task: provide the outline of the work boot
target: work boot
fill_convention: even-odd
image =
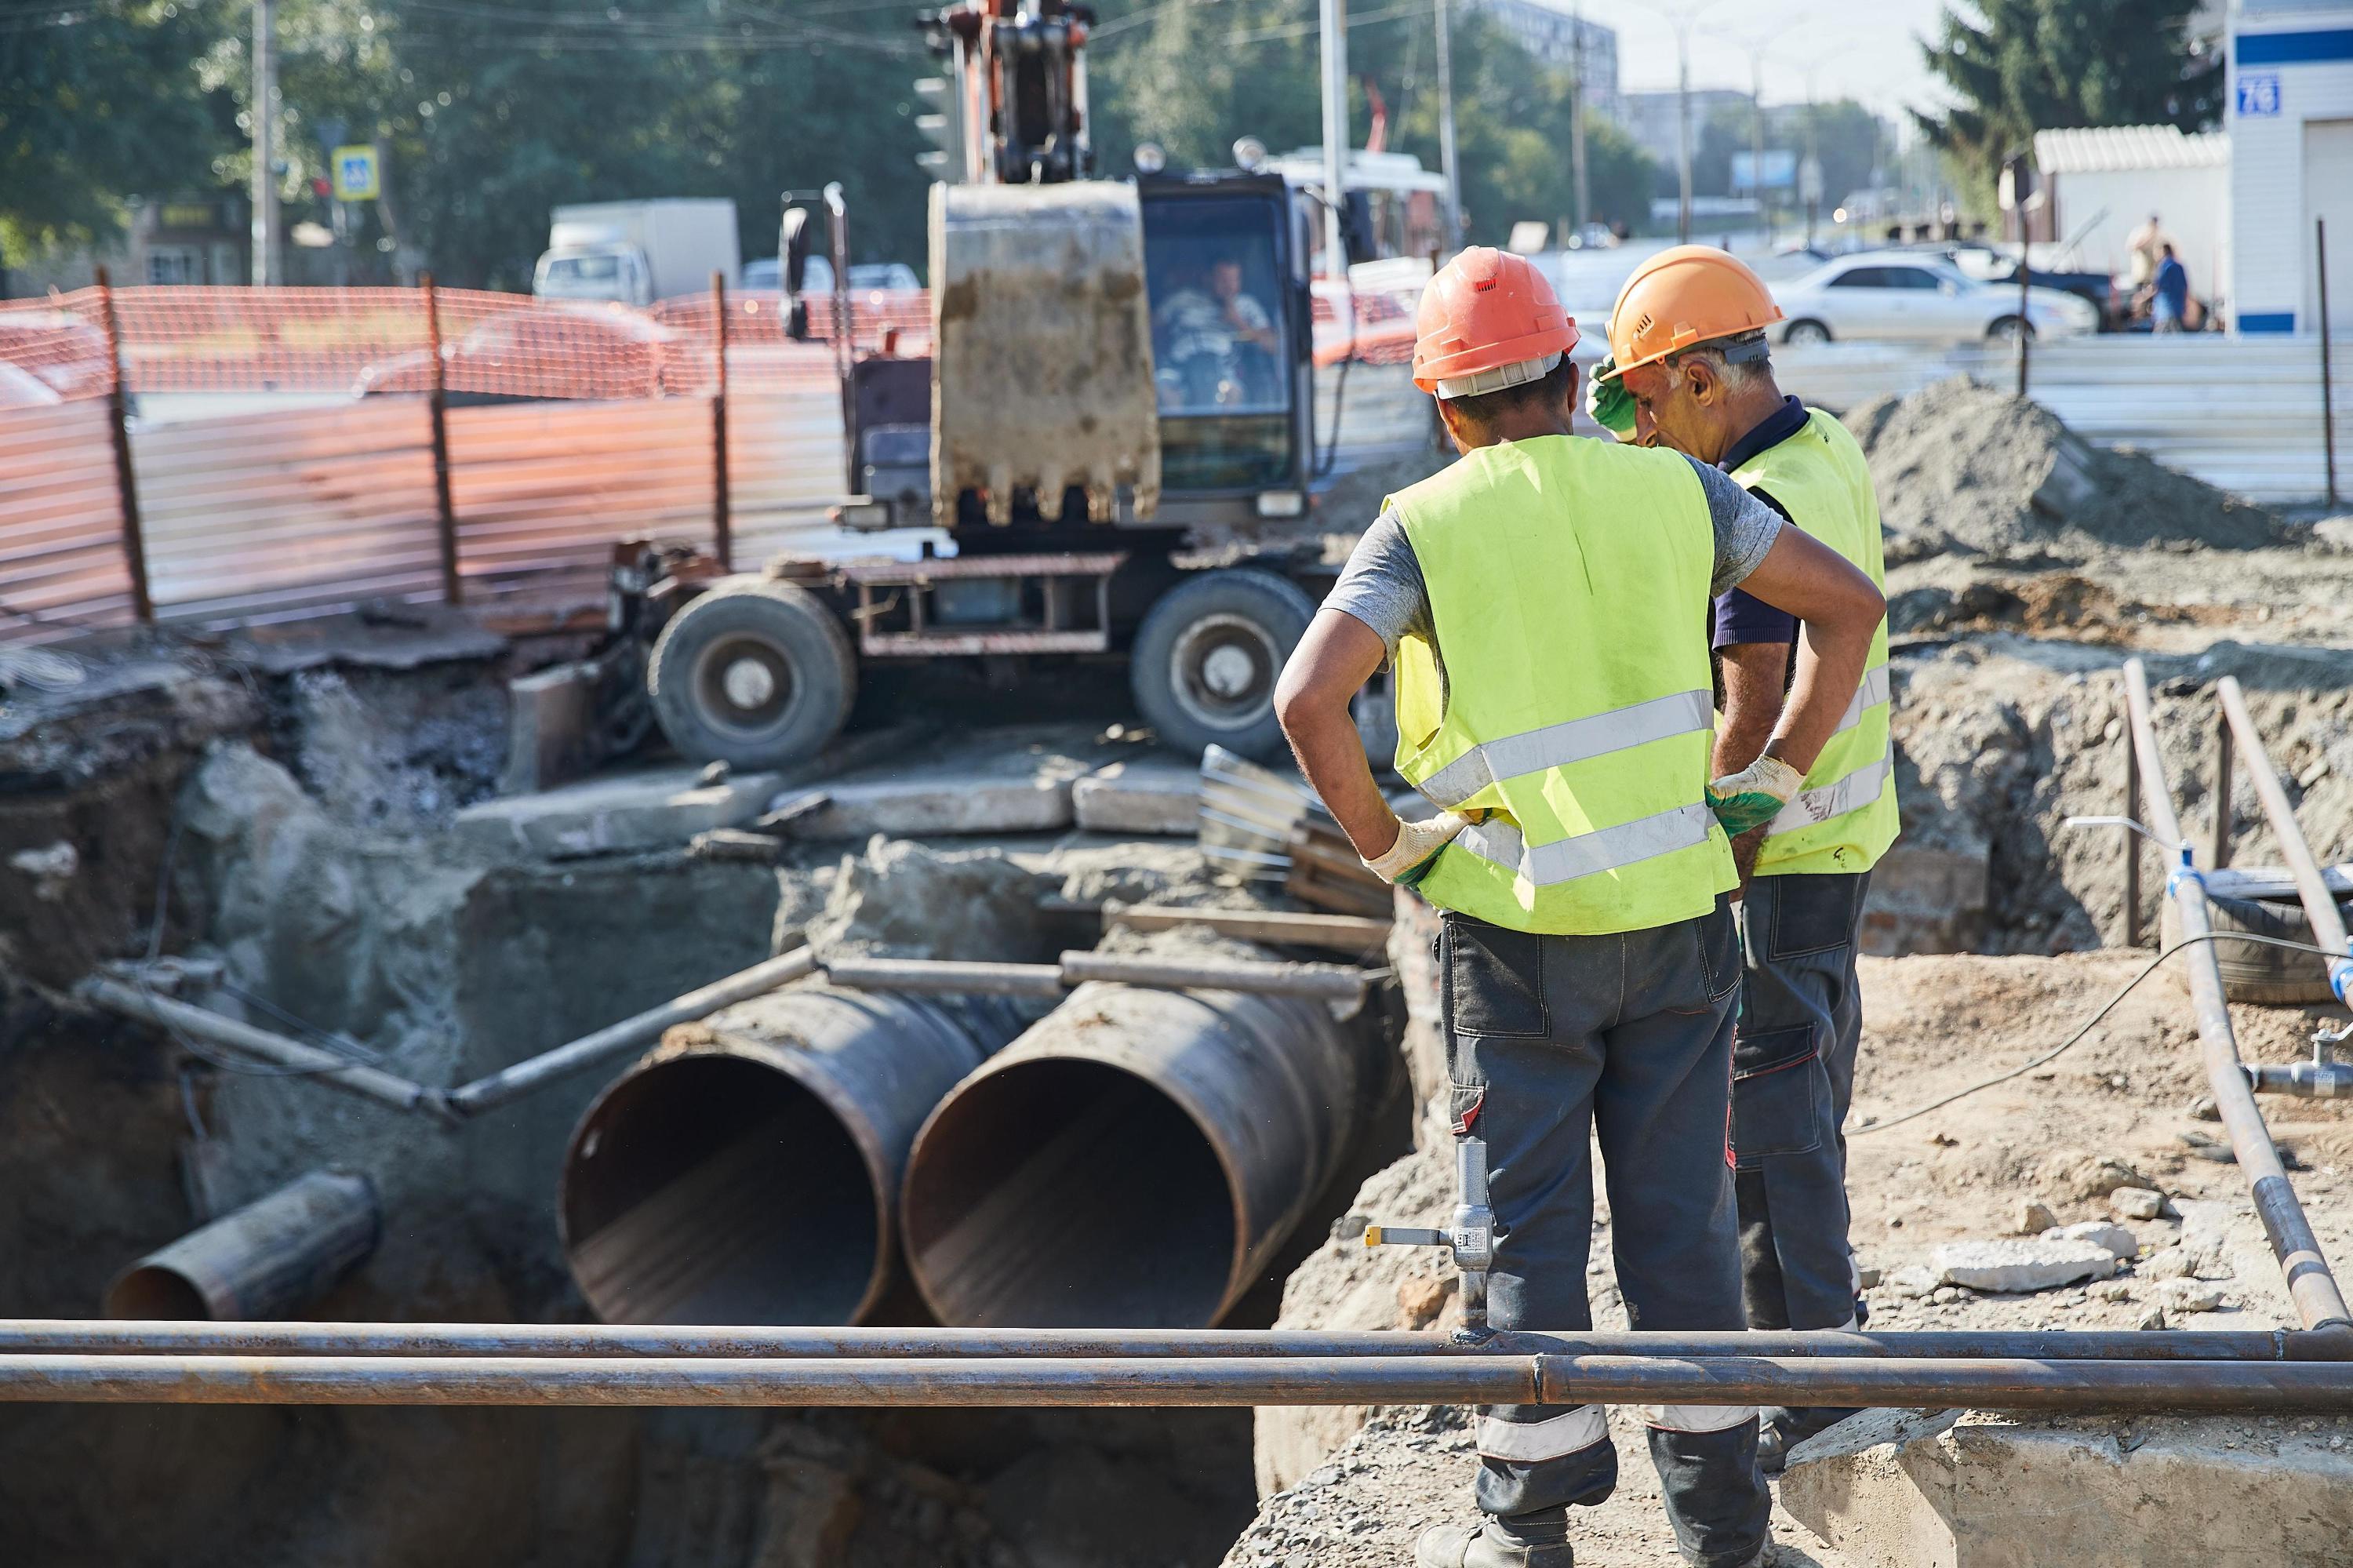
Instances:
[[[1415,1558],[1417,1568],[1574,1568],[1574,1552],[1567,1538],[1567,1509],[1556,1509],[1510,1519],[1489,1518],[1482,1528],[1446,1524],[1430,1527],[1418,1541]]]
[[[1762,1410],[1757,1452],[1758,1469],[1767,1476],[1778,1476],[1785,1470],[1788,1450],[1860,1411],[1854,1407],[1767,1407]]]

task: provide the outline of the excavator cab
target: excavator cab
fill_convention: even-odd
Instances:
[[[1266,514],[1294,514],[1313,459],[1313,325],[1301,220],[1292,192],[1281,176],[1219,174],[1196,176],[1146,176],[1138,183],[1162,470],[1162,508],[1169,522],[1246,519]]]

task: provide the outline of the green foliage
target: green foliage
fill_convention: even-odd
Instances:
[[[1233,138],[1250,133],[1278,152],[1322,142],[1317,37],[1313,15],[1295,0],[1143,0],[1106,9],[1091,71],[1104,169],[1123,170],[1136,142],[1153,140],[1177,164],[1225,167]],[[1546,69],[1481,11],[1459,5],[1453,13],[1451,61],[1463,207],[1472,241],[1501,244],[1515,220],[1568,218],[1574,205],[1569,139],[1574,96],[1567,74]],[[1352,134],[1360,145],[1370,126],[1370,105],[1360,83],[1370,77],[1389,111],[1388,146],[1439,167],[1435,37],[1429,11],[1419,9],[1351,27]],[[1638,222],[1647,209],[1650,162],[1613,124],[1588,116],[1588,185],[1595,217]]]
[[[1973,0],[1970,11],[1947,9],[1937,38],[1922,46],[1927,62],[1961,101],[1947,114],[1915,114],[1922,128],[1968,180],[1978,207],[1989,207],[1995,176],[2004,157],[2027,149],[2037,130],[2098,125],[2172,124],[2189,130],[2210,124],[2221,114],[2222,60],[2191,34],[2192,0]]]
[[[96,0],[75,8],[20,5],[0,14],[0,244],[9,253],[98,239],[119,228],[125,196],[214,184],[213,156],[236,133],[230,100],[206,88],[193,63],[216,42],[218,13],[211,6],[159,0]]]
[[[923,262],[926,191],[913,81],[940,69],[912,26],[917,0],[854,5],[826,0],[279,0],[280,192],[287,225],[329,216],[310,185],[325,172],[328,133],[385,146],[389,199],[361,210],[355,278],[385,275],[376,238],[396,236],[449,284],[526,288],[554,205],[673,195],[733,197],[749,257],[773,254],[780,191],[843,184],[856,258]],[[63,25],[36,27],[0,16],[0,238],[89,238],[106,231],[128,196],[239,191],[249,179],[248,9],[234,0],[91,0]],[[1091,56],[1100,169],[1124,174],[1137,139],[1158,140],[1176,162],[1223,166],[1245,132],[1281,151],[1320,141],[1315,13],[1297,0],[1112,0]],[[1459,144],[1472,238],[1500,243],[1514,220],[1570,216],[1570,89],[1472,7],[1457,7],[1453,45]],[[1427,8],[1354,27],[1351,63],[1387,99],[1391,144],[1438,166],[1434,38]],[[1588,121],[1594,217],[1638,221],[1648,205],[1649,161],[1610,126]],[[1351,124],[1360,143],[1370,115],[1360,87]]]

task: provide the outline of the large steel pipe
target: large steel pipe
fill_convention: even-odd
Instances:
[[[2073,1361],[1728,1358],[1677,1361],[1598,1357],[1475,1355],[1412,1357],[1113,1360],[750,1360],[94,1356],[0,1356],[0,1401],[116,1403],[693,1406],[1280,1405],[1504,1403],[1846,1405],[2018,1410],[2353,1412],[2353,1363]]]
[[[2146,1361],[2290,1361],[2353,1359],[2353,1333],[2338,1330],[2023,1330],[1496,1333],[1473,1341],[1437,1331],[938,1329],[322,1322],[183,1322],[0,1319],[0,1354],[107,1354],[610,1358],[1244,1358],[1532,1354],[1701,1359],[1725,1356]]]
[[[241,1320],[287,1316],[301,1311],[334,1287],[374,1251],[381,1235],[380,1215],[375,1188],[365,1176],[341,1171],[316,1171],[142,1258],[117,1277],[106,1292],[103,1310],[113,1319]]]
[[[676,1034],[605,1090],[576,1128],[565,1159],[557,1196],[562,1243],[575,1281],[600,1319],[617,1324],[849,1324],[872,1311],[895,1270],[895,1209],[909,1148],[923,1118],[956,1082],[1018,1031],[1026,1015],[979,999],[957,1004],[815,984],[778,991],[733,1005]]]
[[[2340,1001],[2353,1003],[2353,949],[2337,899],[2297,821],[2245,703],[2242,689],[2234,676],[2224,676],[2218,683],[2218,696],[2230,733],[2234,735],[2246,760],[2248,774],[2314,932],[2316,945],[2330,950],[2326,964],[2329,985]],[[2228,779],[2216,780],[2217,798],[2227,798]]]
[[[2179,871],[2168,879],[2168,891],[2178,915],[2186,966],[2209,1086],[2297,1313],[2306,1329],[2353,1325],[2353,1316],[2286,1174],[2253,1093],[2232,1028],[2213,947],[2206,895],[2176,814],[2158,741],[2152,703],[2142,662],[2135,657],[2123,664],[2123,683],[2147,828],[2179,856]]]
[[[1358,1070],[1349,1034],[1324,1003],[1302,998],[1217,991],[1162,991],[1092,981],[963,1083],[934,1112],[917,1139],[902,1205],[911,1272],[942,1322],[968,1326],[1198,1328],[1215,1324],[1253,1282],[1335,1170],[1356,1118]]]

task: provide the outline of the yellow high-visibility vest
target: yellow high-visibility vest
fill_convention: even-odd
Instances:
[[[1770,826],[1755,866],[1755,874],[1831,874],[1867,871],[1898,835],[1900,812],[1893,777],[1887,625],[1883,617],[1874,633],[1864,676],[1837,730],[1807,775],[1799,792]],[[1881,518],[1865,458],[1854,439],[1836,418],[1813,409],[1801,430],[1754,456],[1733,473],[1736,482],[1768,493],[1808,535],[1835,549],[1884,589]]]
[[[1704,635],[1715,546],[1706,498],[1690,461],[1676,453],[1555,435],[1476,449],[1440,473],[1390,497],[1424,577],[1444,680],[1430,643],[1409,635],[1397,652],[1398,770],[1430,800],[1480,819],[1439,854],[1418,890],[1435,904],[1509,928],[1551,934],[1602,934],[1654,927],[1705,914],[1737,880],[1725,838],[1704,802],[1714,728],[1712,673]]]

